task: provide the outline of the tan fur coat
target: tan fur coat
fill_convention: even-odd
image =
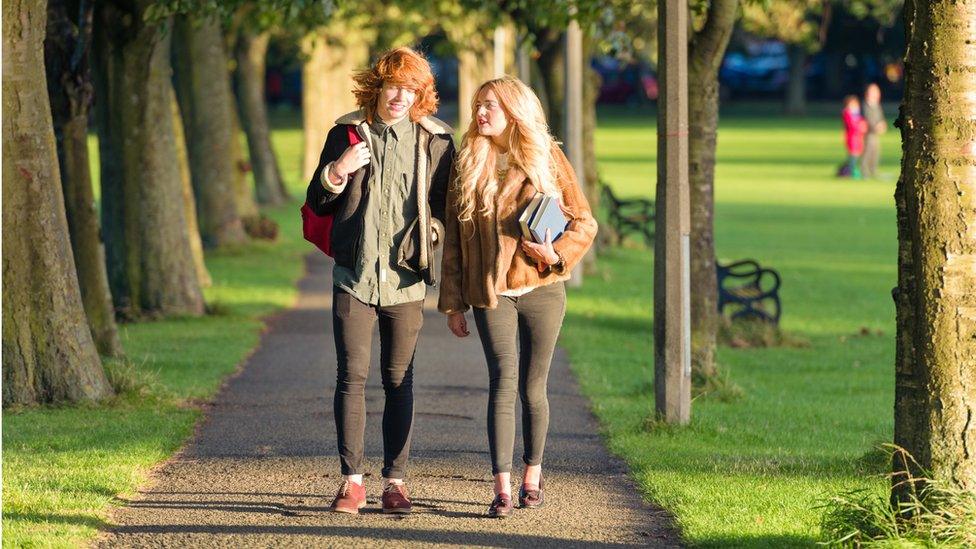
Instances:
[[[522,237],[518,219],[537,191],[521,169],[514,166],[510,168],[495,198],[495,216],[489,216],[476,212],[471,222],[459,223],[457,206],[458,190],[453,177],[448,194],[445,218],[446,233],[442,262],[439,310],[447,314],[466,311],[471,306],[491,309],[497,306],[499,292],[542,286],[568,279],[571,271],[585,255],[597,234],[597,224],[569,161],[555,143],[552,148],[556,166],[556,181],[561,194],[561,203],[571,219],[565,232],[552,246],[566,264],[562,270],[547,268],[542,273],[521,248]]]

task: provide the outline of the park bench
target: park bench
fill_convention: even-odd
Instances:
[[[631,199],[620,199],[613,192],[610,186],[601,181],[602,202],[607,206],[609,214],[609,222],[617,236],[617,244],[620,244],[626,235],[632,233],[640,233],[648,246],[653,246],[654,240],[654,227],[655,213],[653,201],[641,198]]]
[[[720,314],[724,314],[728,308],[731,320],[746,319],[765,321],[778,326],[781,313],[781,304],[778,292],[781,284],[781,278],[778,272],[772,269],[763,267],[756,261],[751,259],[745,259],[725,264],[716,261],[719,294],[718,305]]]

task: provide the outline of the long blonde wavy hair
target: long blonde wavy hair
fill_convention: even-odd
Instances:
[[[555,177],[555,160],[552,155],[553,138],[550,132],[540,100],[534,92],[520,80],[511,76],[504,76],[482,84],[471,100],[472,118],[468,128],[463,137],[457,164],[457,207],[459,220],[463,223],[470,222],[476,212],[488,216],[494,212],[494,201],[501,185],[496,168],[500,149],[492,143],[491,137],[480,135],[478,131],[476,105],[489,90],[493,92],[508,121],[508,166],[521,169],[538,191],[555,196],[559,195]]]

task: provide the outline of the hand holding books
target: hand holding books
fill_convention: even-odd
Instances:
[[[538,192],[530,202],[521,215],[519,219],[520,228],[525,239],[540,244],[544,243],[546,231],[551,231],[552,241],[558,240],[568,224],[568,220],[557,197],[548,196]]]
[[[568,224],[568,220],[563,210],[558,198],[537,193],[521,215],[519,221],[523,236],[522,247],[524,252],[535,261],[541,270],[560,261],[560,257],[554,250],[552,243],[560,237]]]
[[[546,229],[543,243],[540,244],[529,240],[523,239],[522,244],[523,251],[542,268],[558,263],[560,259],[559,255],[554,251],[551,234],[551,229]]]

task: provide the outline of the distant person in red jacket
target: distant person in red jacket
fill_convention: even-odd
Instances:
[[[845,140],[848,156],[847,162],[842,167],[839,175],[851,177],[855,179],[861,179],[860,158],[864,151],[864,137],[868,130],[867,123],[861,113],[859,98],[854,95],[847,95],[844,100],[844,108],[842,115],[845,131]]]

